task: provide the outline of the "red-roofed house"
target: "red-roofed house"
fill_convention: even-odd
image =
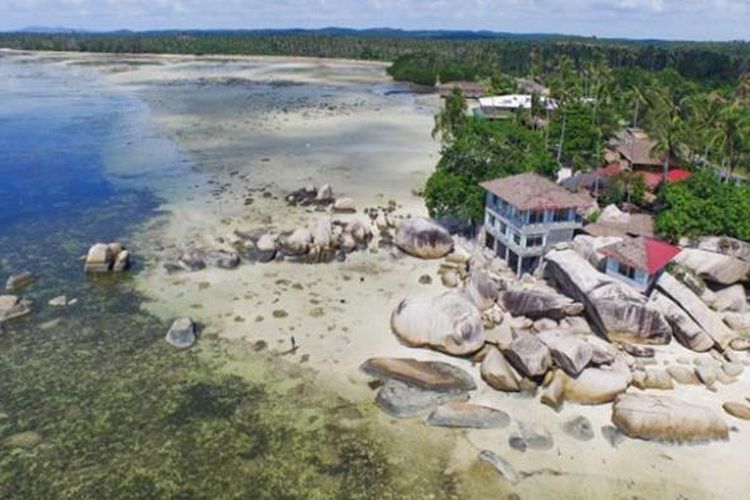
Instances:
[[[652,286],[669,262],[681,252],[679,248],[660,240],[646,237],[638,237],[636,238],[628,238],[620,242],[601,248],[600,252],[607,257],[606,268],[607,274],[627,283],[645,294]]]
[[[647,189],[651,191],[655,190],[664,179],[663,173],[657,173],[645,172],[640,175],[643,175]],[[676,168],[668,172],[666,181],[669,185],[686,179],[692,176],[692,172],[682,169]]]

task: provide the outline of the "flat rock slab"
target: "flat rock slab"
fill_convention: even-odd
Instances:
[[[711,310],[701,299],[686,286],[681,283],[669,273],[663,273],[657,282],[657,286],[660,291],[680,306],[694,321],[698,325],[724,350],[736,336],[727,326],[716,312]]]
[[[427,423],[432,426],[444,427],[467,428],[483,429],[507,427],[510,423],[510,418],[508,414],[502,411],[492,408],[474,404],[459,402],[452,402],[438,407],[428,416]]]
[[[713,339],[692,317],[675,302],[670,298],[658,290],[653,290],[649,300],[650,305],[663,313],[673,330],[674,337],[684,346],[696,352],[704,352],[709,350],[713,347],[715,343]]]
[[[412,418],[425,415],[439,406],[455,401],[467,401],[469,397],[468,392],[447,392],[426,390],[395,380],[388,380],[380,389],[376,398],[376,402],[380,408],[390,415],[399,418]]]
[[[479,459],[490,464],[506,479],[513,484],[518,483],[521,479],[511,464],[506,460],[500,456],[489,450],[483,450],[479,455]]]
[[[744,420],[750,420],[750,406],[742,403],[736,402],[726,402],[723,406],[724,411],[736,418]]]
[[[563,295],[531,290],[509,290],[502,295],[502,302],[505,310],[515,316],[524,316],[535,320],[546,318],[560,320],[568,316],[576,316],[583,313],[583,304],[574,302],[572,299]]]
[[[673,397],[642,394],[623,394],[614,402],[612,421],[623,433],[632,438],[672,442],[698,442],[728,439],[729,428],[722,418],[711,409],[689,403]]]
[[[395,380],[419,389],[440,392],[468,392],[477,388],[476,383],[471,375],[463,369],[447,363],[431,361],[420,361],[409,358],[371,358],[361,365],[360,369],[366,373],[382,381]]]

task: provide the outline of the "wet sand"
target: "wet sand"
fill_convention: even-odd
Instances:
[[[354,198],[360,213],[332,217],[344,220],[361,215],[362,208],[396,204],[395,218],[425,214],[423,200],[411,193],[422,186],[438,159],[439,145],[430,137],[437,97],[385,93],[392,87],[382,64],[308,59],[44,54],[28,56],[51,63],[87,67],[104,73],[112,83],[146,102],[157,130],[175,142],[193,168],[191,175],[175,177],[167,173],[151,188],[164,199],[163,213],[128,244],[149,263],[136,277],[138,289],[149,298],[148,311],[164,319],[188,314],[205,325],[205,334],[247,343],[249,348],[261,341],[282,361],[298,364],[322,386],[355,403],[369,402],[375,397],[358,367],[366,359],[377,356],[399,356],[451,362],[471,372],[480,386],[472,401],[502,409],[517,421],[541,423],[555,436],[553,450],[519,452],[509,447],[508,438],[518,425],[500,430],[454,431],[398,421],[373,412],[395,440],[408,434],[427,448],[436,443],[454,443],[449,470],[469,472],[477,498],[494,494],[497,484],[526,498],[748,498],[750,478],[744,465],[744,451],[750,447],[750,424],[721,413],[721,402],[750,396],[748,376],[714,394],[701,386],[679,386],[669,393],[716,409],[737,432],[731,432],[729,442],[681,447],[627,439],[615,449],[601,436],[600,427],[610,424],[611,406],[587,407],[568,404],[558,413],[532,399],[500,393],[481,383],[477,366],[427,350],[410,349],[400,344],[389,329],[390,313],[404,296],[443,290],[436,272],[440,262],[420,261],[372,244],[368,252],[357,252],[343,263],[308,265],[290,263],[244,264],[235,270],[209,269],[193,273],[168,274],[162,264],[175,261],[183,250],[194,245],[228,249],[238,230],[265,229],[274,234],[306,225],[320,215],[302,207],[288,207],[283,197],[304,185],[331,184],[336,194]],[[478,452],[490,448],[529,476],[512,488],[490,467],[477,461]],[[562,423],[579,414],[590,419],[596,438],[581,443],[561,431]],[[657,364],[673,363],[676,357],[701,358],[674,344],[658,350]],[[113,160],[111,176],[134,176],[134,172],[119,171]],[[430,286],[417,282],[424,273],[433,277]],[[300,349],[287,354],[292,335]]]

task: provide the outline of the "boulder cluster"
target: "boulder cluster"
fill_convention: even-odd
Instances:
[[[750,314],[744,286],[748,284],[750,245],[730,240],[703,239],[692,243],[692,250],[703,253],[700,259],[681,258],[677,267],[661,275],[646,295],[601,271],[604,259],[597,251],[605,244],[596,238],[580,237],[571,244],[562,244],[548,252],[538,273],[518,279],[505,263],[480,246],[457,238],[447,242],[437,229],[428,236],[420,236],[419,231],[434,231],[429,221],[409,225],[404,252],[426,258],[444,258],[439,273],[446,290],[435,294],[403,298],[391,314],[392,332],[407,346],[427,348],[453,356],[464,356],[479,364],[481,380],[495,390],[538,396],[540,402],[557,410],[567,402],[580,405],[612,404],[612,427],[606,433],[643,439],[682,442],[728,439],[729,428],[719,409],[735,418],[750,419],[750,406],[745,402],[729,401],[711,408],[664,394],[681,384],[699,385],[718,393],[720,384],[734,384],[748,362],[739,353],[750,348]],[[398,417],[427,416],[427,423],[448,422],[455,426],[457,411],[469,427],[475,426],[472,415],[492,415],[491,409],[473,407],[469,401],[475,384],[469,373],[447,363],[429,365],[401,358],[366,362],[362,369],[382,382],[376,401],[386,412]],[[439,366],[440,373],[453,373],[462,382],[449,390],[435,383],[416,382],[402,376],[402,372],[423,373]],[[658,367],[655,357],[673,339],[695,355],[695,360],[660,358],[667,367]],[[502,468],[502,460],[487,453],[483,459]],[[529,438],[516,436],[517,445],[529,446]],[[711,265],[712,259],[722,264]]]
[[[307,186],[299,189],[288,195],[285,199],[290,206],[312,206],[324,208],[330,208],[333,212],[340,213],[352,213],[356,212],[356,204],[353,199],[346,197],[336,197],[331,185],[325,184],[318,187],[312,186]]]
[[[325,185],[318,188],[310,187],[299,189],[287,197],[287,202],[294,206],[310,206],[315,208],[314,212],[322,212],[305,226],[275,233],[266,229],[236,230],[230,242],[222,241],[224,248],[215,249],[196,247],[187,248],[175,263],[169,263],[164,266],[170,272],[185,271],[192,272],[211,267],[233,269],[239,266],[242,261],[264,263],[275,261],[287,261],[303,263],[327,263],[335,260],[343,261],[353,252],[366,250],[377,233],[379,248],[390,248],[395,244],[391,231],[396,226],[391,219],[395,204],[384,207],[365,209],[363,215],[348,215],[341,219],[336,218],[336,214],[352,214],[356,212],[354,202],[348,198],[334,198],[331,186]]]

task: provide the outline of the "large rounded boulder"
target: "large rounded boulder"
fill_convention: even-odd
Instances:
[[[478,310],[466,295],[458,291],[449,291],[435,297],[416,297],[402,300],[391,316],[391,326],[393,331],[402,342],[412,347],[427,347],[453,355],[466,355],[478,351],[485,343],[482,319]]]
[[[452,251],[454,243],[450,233],[444,228],[434,221],[424,218],[415,218],[403,222],[398,228],[396,232],[395,243],[398,248],[404,252],[412,256],[425,259],[436,259],[444,257]]]

